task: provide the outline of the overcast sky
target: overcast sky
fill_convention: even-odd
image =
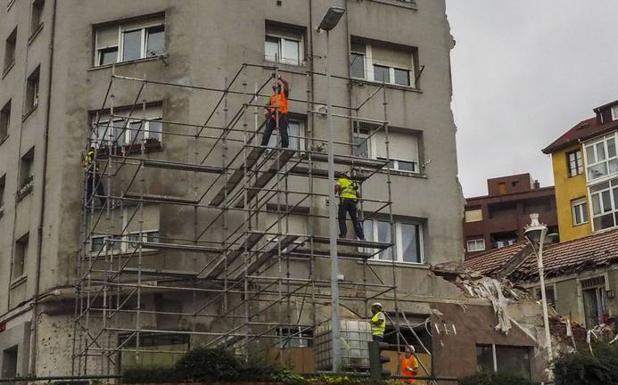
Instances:
[[[486,194],[486,178],[529,172],[545,186],[554,184],[550,157],[541,153],[541,149],[578,122],[593,115],[593,108],[618,98],[618,0],[447,0],[447,11],[456,46],[452,52],[452,65],[454,88],[453,109],[458,130],[458,151],[460,180],[466,197]]]

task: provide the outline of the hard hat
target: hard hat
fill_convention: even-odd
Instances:
[[[415,349],[413,345],[408,345],[407,347],[409,352],[414,353],[415,353]]]
[[[383,307],[381,303],[377,302],[375,303],[373,303],[371,307],[374,308],[372,307],[377,307],[381,309],[383,309]]]

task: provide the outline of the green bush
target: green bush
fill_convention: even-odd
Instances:
[[[146,367],[142,368],[137,368],[125,370],[123,373],[123,383],[131,384],[154,383],[167,383],[171,382],[182,381],[174,368],[159,368]]]
[[[554,375],[556,385],[599,385],[618,384],[618,346],[602,343],[593,346],[593,355],[586,347],[577,352],[562,354],[554,363]]]
[[[224,350],[216,349],[197,348],[188,352],[176,363],[175,368],[177,375],[183,379],[196,382],[237,381],[240,376],[241,365],[233,354]]]
[[[475,375],[465,378],[460,381],[460,385],[533,385],[530,381],[521,377],[515,375],[502,373],[480,373]]]

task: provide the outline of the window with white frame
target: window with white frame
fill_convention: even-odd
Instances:
[[[484,239],[480,238],[481,239],[472,239],[467,241],[467,251],[470,252],[475,252],[484,251],[486,248]]]
[[[592,213],[593,227],[595,231],[614,227],[618,225],[618,178],[612,180],[594,185],[589,187],[589,192],[592,208]]]
[[[305,133],[305,124],[303,119],[297,118],[288,118],[288,126],[289,148],[298,151],[304,150],[305,146],[304,131]],[[269,140],[268,147],[275,147],[278,145],[279,137],[278,129],[274,129],[272,135]]]
[[[388,154],[390,161],[387,167],[393,170],[411,173],[420,173],[420,155],[421,133],[416,131],[406,130],[406,132],[401,131],[397,132],[389,131],[389,148]],[[386,138],[385,134],[377,126],[365,125],[360,125],[354,129],[352,155],[366,158],[387,160]]]
[[[391,226],[389,222],[374,220],[365,220],[363,223],[364,234],[367,240],[388,243],[393,243],[393,249],[387,249],[380,252],[375,258],[381,260],[390,260],[394,252],[396,262],[413,263],[424,263],[423,238],[423,228],[422,224],[411,221],[399,222],[395,223],[395,236],[392,240],[391,233]]]
[[[265,46],[265,60],[272,62],[298,66],[303,64],[304,58],[303,38],[304,34],[303,30],[299,28],[292,28],[284,27],[274,24],[266,23]]]
[[[618,120],[618,105],[616,105],[611,108],[612,121],[613,120]]]
[[[576,226],[588,223],[588,214],[587,199],[584,197],[571,201],[572,211],[573,225]]]
[[[149,230],[141,232],[141,243],[140,240],[140,232],[131,232],[123,237],[110,238],[109,236],[91,236],[90,249],[91,254],[103,254],[107,252],[116,253],[131,253],[139,249],[142,243],[143,242],[155,243],[159,242],[160,235],[159,230]],[[142,251],[150,249],[143,248],[142,247]]]
[[[92,139],[97,145],[109,146],[112,142],[115,146],[122,146],[141,145],[147,143],[161,143],[162,139],[163,124],[162,119],[162,109],[161,105],[154,105],[142,110],[132,113],[129,118],[129,110],[123,110],[115,111],[114,116],[110,117],[109,113],[100,114],[98,118],[94,115],[92,124],[95,129]]]
[[[568,160],[569,176],[571,177],[579,175],[583,173],[584,166],[582,156],[581,150],[575,150],[577,151],[568,152],[567,155]]]
[[[165,51],[165,23],[164,16],[158,16],[127,22],[108,24],[95,27],[95,50],[94,65],[99,66],[111,64],[119,62],[124,62],[164,55]]]
[[[416,49],[411,47],[403,48],[377,44],[371,44],[359,41],[353,41],[351,47],[350,74],[352,78],[404,86],[416,87],[415,71],[416,53]]]
[[[618,173],[618,155],[616,149],[616,133],[604,137],[599,140],[589,143],[585,145],[588,181],[592,181],[610,175]]]

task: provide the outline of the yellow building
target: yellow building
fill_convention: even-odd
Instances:
[[[543,150],[544,154],[551,154],[552,158],[559,232],[561,241],[577,239],[599,231],[618,226],[618,201],[607,198],[611,191],[618,197],[618,188],[612,190],[618,183],[618,155],[616,149],[618,122],[618,100],[594,109],[595,117],[584,120],[566,132]]]

